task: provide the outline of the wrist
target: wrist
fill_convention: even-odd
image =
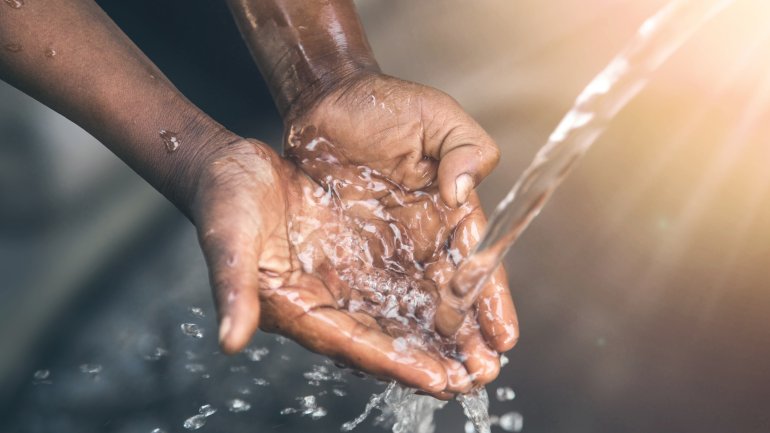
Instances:
[[[298,83],[292,98],[286,100],[284,108],[280,112],[285,125],[291,125],[293,121],[300,117],[330,93],[344,91],[344,89],[353,87],[355,84],[382,74],[376,63],[372,66],[342,62],[334,70],[322,75],[320,79]]]
[[[239,136],[233,133],[201,113],[188,120],[187,127],[183,129],[184,133],[178,135],[177,141],[186,145],[183,154],[179,155],[179,161],[162,179],[157,189],[188,217],[192,220],[192,208],[199,185],[200,180],[211,161],[225,148],[232,143],[241,140]]]
[[[227,0],[238,26],[272,94],[277,107],[284,120],[296,106],[310,103],[350,76],[362,71],[379,72],[379,68],[367,40],[352,0]]]

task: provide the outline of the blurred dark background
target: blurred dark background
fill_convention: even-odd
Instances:
[[[506,262],[521,320],[522,336],[499,380],[488,389],[511,385],[518,395],[512,402],[493,402],[492,413],[520,412],[527,432],[770,432],[770,267],[770,50],[770,5],[763,0],[742,0],[703,29],[664,68],[641,95],[625,109],[509,255]],[[270,349],[261,361],[217,354],[214,319],[203,261],[190,223],[85,132],[11,87],[0,84],[0,432],[116,432],[185,431],[181,424],[205,403],[219,409],[200,431],[334,431],[362,411],[366,397],[383,386],[346,374],[345,397],[334,396],[329,385],[314,387],[301,375],[324,360],[266,334],[257,335],[252,347]],[[661,0],[387,1],[359,1],[359,8],[377,57],[386,72],[440,88],[458,99],[498,142],[503,151],[501,166],[480,188],[486,209],[494,208],[581,90],[635,32],[641,22],[666,2]],[[103,0],[98,3],[193,102],[234,132],[280,145],[281,125],[268,93],[223,3],[200,0],[134,1]],[[278,414],[283,408],[299,406],[296,397],[314,394],[329,414],[321,419]],[[438,432],[463,432],[464,420],[455,403],[438,414]],[[225,403],[235,397],[251,403],[250,411],[229,414]],[[205,335],[199,340],[181,333],[181,323],[200,324]],[[190,306],[203,308],[203,319],[190,312]],[[254,383],[255,377],[271,382],[267,387]],[[360,431],[381,431],[364,423]]]

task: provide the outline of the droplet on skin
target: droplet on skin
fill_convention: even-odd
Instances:
[[[163,142],[168,153],[172,153],[176,151],[179,147],[180,143],[178,139],[177,134],[174,132],[163,129],[159,130],[159,135]]]
[[[184,323],[180,325],[180,327],[183,333],[188,336],[196,338],[202,338],[204,334],[202,329],[197,325],[193,323]]]
[[[20,44],[12,43],[8,43],[10,44],[5,44],[4,47],[7,51],[14,52],[14,53],[22,51],[22,47]]]
[[[46,48],[45,55],[46,57],[51,58],[55,57],[57,55],[57,51],[52,48],[48,48],[47,50]]]
[[[24,7],[24,0],[4,0],[7,5],[14,9],[20,9],[23,5]]]

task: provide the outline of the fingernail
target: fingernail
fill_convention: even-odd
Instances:
[[[469,174],[465,173],[456,178],[456,199],[459,204],[463,204],[467,199],[474,186],[473,178]]]
[[[232,325],[230,316],[225,316],[222,320],[219,327],[219,343],[223,343],[230,331]]]

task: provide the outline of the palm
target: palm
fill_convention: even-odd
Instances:
[[[325,194],[319,194],[320,187],[295,167],[258,143],[244,141],[231,146],[210,164],[200,182],[194,218],[199,229],[200,240],[210,268],[212,281],[224,322],[235,315],[242,325],[248,316],[264,330],[284,334],[314,351],[325,354],[381,377],[395,378],[406,384],[435,393],[465,391],[470,383],[461,365],[436,353],[398,345],[391,334],[385,333],[376,310],[355,307],[365,291],[352,290],[349,278],[364,276],[362,262],[351,258],[371,240],[350,226],[350,216],[332,203]],[[249,326],[228,326],[229,351],[242,347],[254,331]],[[330,250],[345,240],[350,250],[337,254]],[[403,260],[394,254],[393,260]]]

